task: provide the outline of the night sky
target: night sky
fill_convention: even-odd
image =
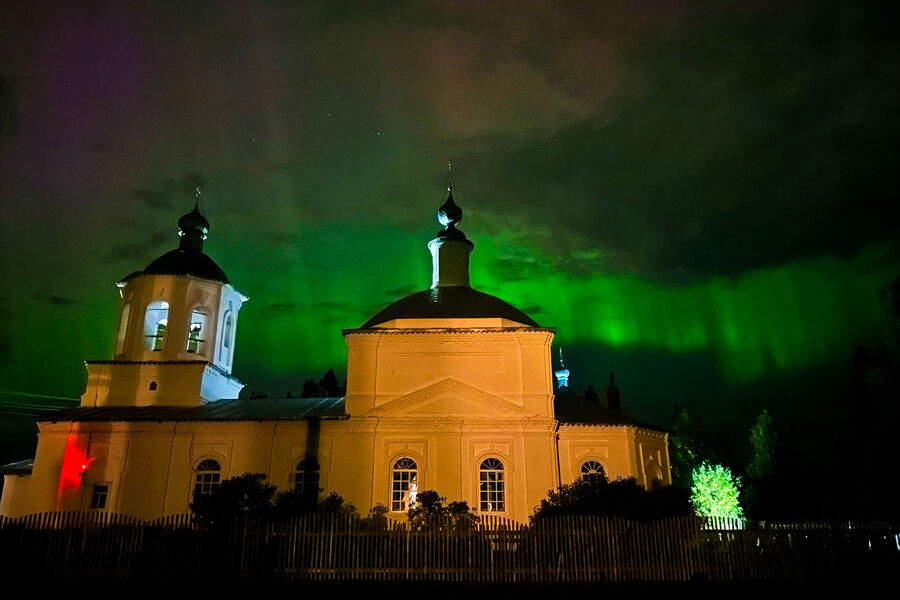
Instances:
[[[279,396],[332,367],[343,380],[347,356],[340,329],[357,327],[386,303],[431,284],[427,243],[439,229],[434,213],[445,197],[447,161],[452,159],[457,201],[466,213],[461,227],[476,244],[471,261],[473,286],[517,305],[543,325],[558,328],[555,344],[564,348],[576,390],[603,385],[614,370],[628,411],[665,425],[677,403],[732,428],[740,441],[760,408],[769,408],[782,432],[815,427],[826,446],[843,420],[854,348],[879,345],[881,329],[876,293],[900,273],[897,178],[900,47],[890,6],[859,2],[645,2],[255,2],[51,3],[4,8],[0,24],[0,388],[3,403],[32,401],[9,392],[76,398],[82,391],[85,360],[111,357],[120,306],[114,282],[177,245],[176,220],[192,207],[194,186],[203,185],[203,210],[213,226],[205,248],[249,301],[240,314],[234,372],[250,388]],[[6,416],[5,431],[22,430],[21,417]]]

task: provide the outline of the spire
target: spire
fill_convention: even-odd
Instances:
[[[438,210],[437,217],[440,224],[444,227],[428,245],[433,257],[433,273],[432,288],[443,286],[462,286],[469,287],[468,257],[474,246],[456,226],[462,220],[463,211],[455,202],[453,195],[452,164],[448,161],[447,198]]]
[[[621,397],[619,389],[615,384],[614,376],[614,372],[610,372],[610,384],[606,389],[607,408],[614,411],[622,411]]]
[[[207,237],[210,227],[208,220],[200,213],[200,200],[202,193],[201,187],[197,185],[195,197],[195,206],[193,210],[180,218],[178,222],[180,241],[179,247],[182,251],[191,252],[202,252],[203,242]]]
[[[560,364],[561,368],[554,373],[557,379],[559,389],[568,388],[568,381],[570,374],[570,372],[565,366],[562,347],[559,351],[559,356]]]

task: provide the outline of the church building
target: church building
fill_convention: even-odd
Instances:
[[[671,483],[666,430],[634,420],[624,412],[617,388],[611,380],[605,405],[569,391],[565,366],[557,372],[558,386],[554,389],[551,346],[555,332],[501,299],[471,288],[468,263],[474,245],[459,228],[463,214],[450,191],[437,216],[443,228],[427,245],[434,263],[431,287],[390,304],[359,327],[342,331],[348,348],[346,396],[326,398],[238,398],[243,385],[232,374],[239,312],[246,299],[202,248],[211,227],[197,207],[178,221],[180,245],[117,283],[123,302],[113,359],[87,362],[87,384],[79,406],[39,416],[36,457],[6,469],[0,514],[13,517],[51,511],[82,510],[109,511],[146,519],[188,512],[193,493],[208,493],[224,479],[246,473],[264,473],[277,488],[314,495],[336,492],[364,513],[379,502],[401,519],[420,490],[432,489],[451,500],[465,500],[479,512],[525,521],[550,490],[585,476],[633,477],[646,486]]]

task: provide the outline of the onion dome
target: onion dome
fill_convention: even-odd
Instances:
[[[221,268],[208,256],[202,252],[203,242],[207,237],[210,227],[208,220],[203,216],[199,209],[200,191],[198,187],[196,200],[194,209],[181,217],[178,221],[179,234],[180,238],[179,247],[164,254],[153,261],[142,271],[131,274],[126,279],[140,274],[155,275],[185,275],[218,282],[228,285],[229,280]]]
[[[190,232],[199,232],[205,240],[209,232],[210,226],[208,220],[199,212],[199,206],[195,206],[193,210],[180,218],[178,222],[178,227],[182,236],[186,235]]]
[[[454,200],[452,181],[448,176],[448,197],[438,211],[438,220],[445,228],[427,245],[433,257],[432,287],[395,301],[367,321],[361,328],[371,328],[395,319],[460,319],[501,318],[530,327],[540,326],[526,314],[508,303],[491,295],[471,288],[469,282],[469,256],[475,245],[455,226],[462,220],[463,212]]]
[[[464,233],[455,226],[462,221],[463,215],[463,211],[455,202],[453,196],[452,179],[448,183],[448,197],[438,211],[437,215],[439,223],[445,228],[436,234],[438,239],[448,239],[460,241],[468,241]]]
[[[200,198],[202,193],[199,185],[196,189],[195,207],[192,211],[182,216],[178,221],[179,233],[181,240],[179,246],[181,250],[201,252],[203,243],[209,233],[210,227],[208,220],[200,213],[199,206]]]

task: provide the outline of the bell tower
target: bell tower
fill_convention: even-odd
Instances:
[[[116,283],[123,301],[113,360],[87,361],[88,381],[81,406],[187,406],[229,398],[236,398],[243,386],[231,373],[234,356],[238,311],[248,298],[233,288],[224,272],[202,249],[210,229],[209,221],[200,212],[200,190],[198,187],[195,208],[178,220],[179,246],[151,262],[144,270],[132,273]]]

